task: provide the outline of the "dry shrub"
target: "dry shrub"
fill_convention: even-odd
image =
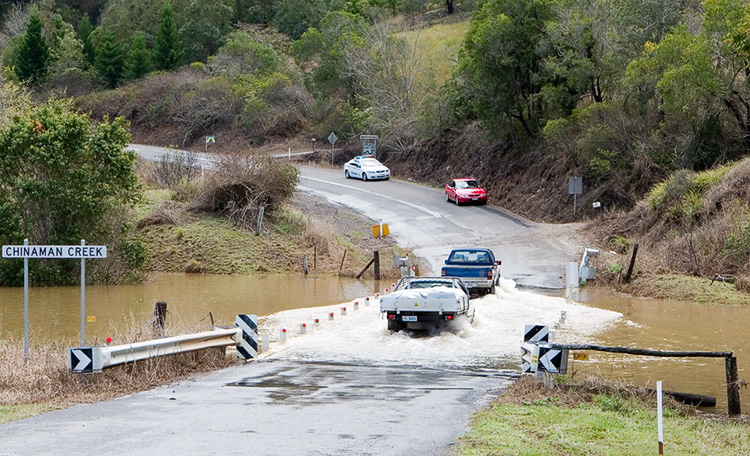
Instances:
[[[740,292],[746,293],[750,293],[750,274],[747,273],[738,275],[734,282],[736,290]]]
[[[147,226],[158,225],[180,225],[179,216],[181,209],[178,203],[170,200],[166,200],[157,207],[154,210],[151,214],[139,220],[136,224],[136,229],[140,230]]]
[[[204,189],[189,205],[190,210],[220,213],[232,220],[236,225],[250,229],[255,229],[260,208],[264,207],[264,215],[272,218],[276,209],[295,192],[298,174],[297,169],[288,163],[276,161],[266,156],[224,156],[220,158],[217,171],[207,177]]]

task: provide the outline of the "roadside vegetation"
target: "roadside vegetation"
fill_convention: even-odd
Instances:
[[[453,454],[462,456],[477,455],[568,455],[572,454],[601,455],[630,455],[658,454],[658,434],[655,392],[625,384],[617,384],[597,379],[565,380],[548,389],[540,379],[524,376],[488,407],[472,416],[471,431],[462,438]],[[677,455],[704,454],[732,456],[750,454],[750,428],[747,423],[718,416],[701,416],[691,409],[665,396],[664,401],[664,454]]]
[[[30,340],[28,362],[24,361],[24,340],[0,340],[0,424],[77,404],[107,400],[150,389],[182,379],[234,365],[238,360],[226,356],[222,350],[211,349],[145,360],[112,367],[95,374],[76,374],[68,371],[67,349],[77,344],[71,340],[40,344]],[[193,333],[212,329],[207,323],[195,324],[177,321],[167,322],[165,331],[157,331],[153,320],[132,325],[136,328],[132,333],[114,335],[124,343],[132,343],[152,339],[165,333],[171,335]]]
[[[22,83],[34,101],[66,96],[93,119],[125,117],[134,142],[174,145],[194,150],[203,149],[206,134],[218,137],[213,151],[238,156],[311,144],[312,137],[321,145],[332,130],[339,138],[336,165],[359,152],[359,134],[379,134],[378,155],[396,175],[439,186],[459,174],[481,179],[494,202],[537,221],[593,220],[598,243],[614,240],[641,245],[643,272],[690,274],[710,280],[718,274],[734,276],[734,284],[742,291],[750,253],[745,245],[748,196],[742,189],[742,160],[748,155],[747,112],[742,107],[749,90],[744,80],[733,76],[747,71],[746,23],[750,13],[736,2],[639,2],[619,0],[593,7],[584,1],[534,0],[445,1],[396,0],[280,2],[184,0],[82,2],[45,0],[20,2],[3,8],[0,40],[5,92]],[[583,176],[583,194],[578,196],[579,212],[573,217],[566,185],[569,176]],[[617,257],[599,272],[625,268]],[[238,212],[224,211],[230,225]],[[600,281],[614,285],[613,275]],[[244,214],[258,213],[259,204]],[[331,159],[322,152],[321,163]]]

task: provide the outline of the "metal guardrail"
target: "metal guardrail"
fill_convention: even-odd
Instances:
[[[105,368],[155,357],[175,354],[215,347],[237,346],[242,348],[238,352],[242,357],[247,358],[257,356],[257,315],[242,315],[246,322],[233,328],[212,330],[198,333],[162,338],[148,341],[112,346],[98,346],[71,348],[68,352],[68,369],[75,373],[84,373],[99,372]],[[255,334],[245,334],[249,331]]]

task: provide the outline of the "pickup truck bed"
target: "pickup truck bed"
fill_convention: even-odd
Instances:
[[[395,331],[406,329],[427,330],[437,328],[444,324],[453,322],[458,317],[464,315],[473,319],[474,312],[473,305],[470,301],[468,291],[460,279],[435,277],[404,277],[399,283],[393,292],[380,298],[380,311],[385,313],[388,321],[388,330]]]

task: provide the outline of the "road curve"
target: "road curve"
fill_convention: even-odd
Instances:
[[[501,270],[502,275],[513,280],[520,286],[556,289],[565,286],[562,279],[566,262],[577,261],[586,247],[576,237],[577,224],[555,225],[534,223],[492,204],[481,206],[459,206],[446,202],[442,190],[396,179],[385,181],[364,181],[344,178],[343,171],[309,166],[299,166],[301,173],[298,189],[325,198],[331,202],[351,208],[370,218],[376,223],[388,223],[391,234],[400,246],[411,250],[430,264],[431,274],[437,274],[451,249],[457,247],[490,247],[503,263]]]
[[[534,223],[490,203],[485,206],[458,206],[446,202],[443,191],[396,178],[386,181],[363,181],[345,178],[342,170],[299,165],[301,173],[298,189],[325,198],[332,203],[350,207],[377,222],[387,223],[394,238],[400,246],[411,250],[430,265],[430,274],[439,274],[440,268],[450,250],[456,247],[490,247],[503,263],[500,274],[514,280],[519,286],[552,289],[563,288],[565,263],[579,260],[586,246],[575,233],[580,224],[555,225]],[[186,153],[186,151],[136,144],[132,144],[127,147],[148,160],[158,161],[165,153]],[[216,159],[212,153],[194,153],[196,163],[204,169],[211,169]]]

